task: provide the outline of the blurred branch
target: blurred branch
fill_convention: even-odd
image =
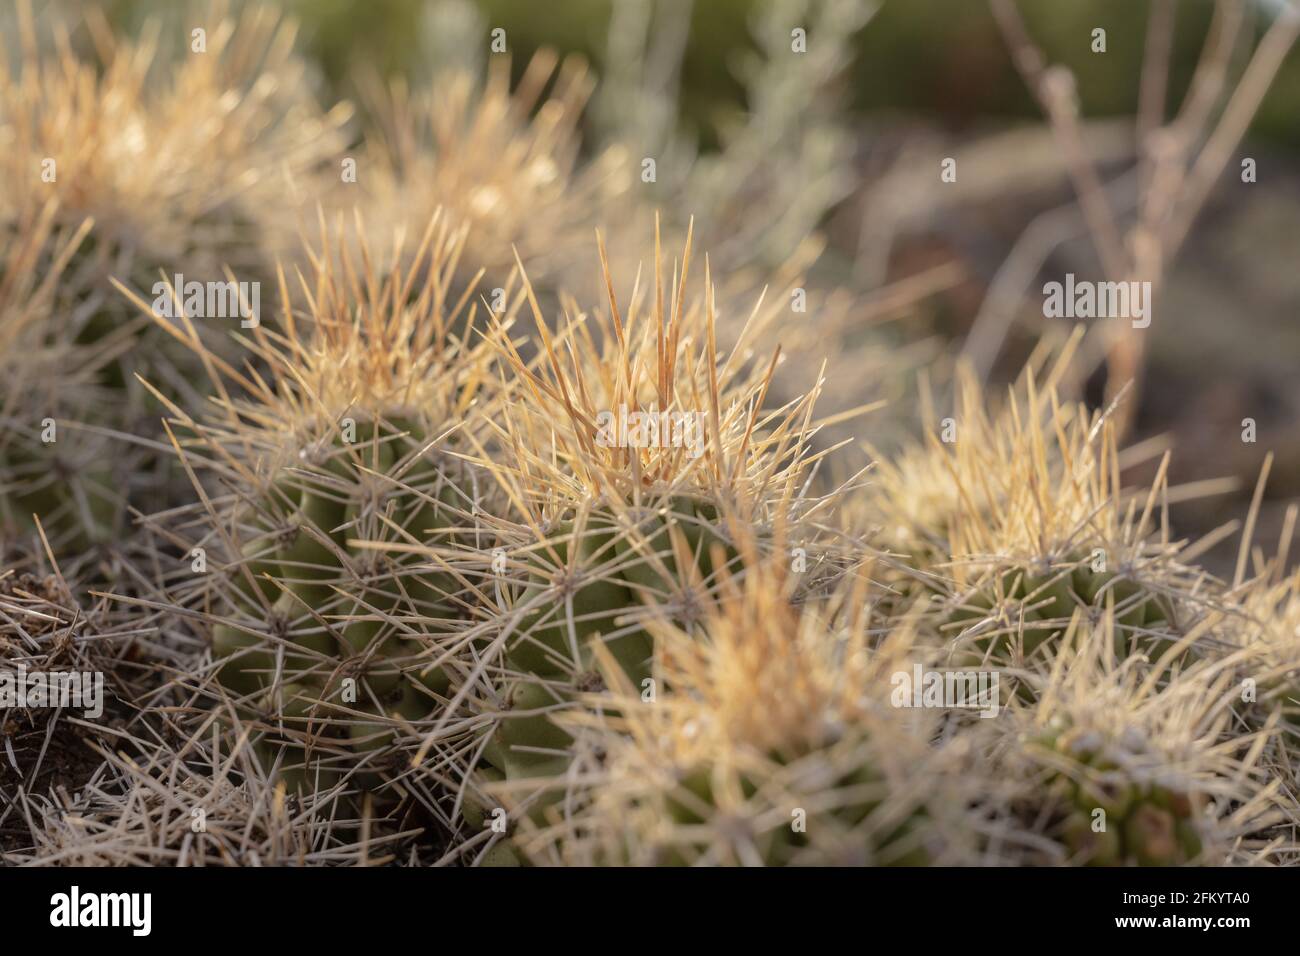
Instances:
[[[963,354],[981,381],[986,381],[1025,297],[1026,291],[1054,251],[1066,242],[1087,234],[1088,227],[1077,202],[1072,201],[1038,214],[1023,230],[992,280],[963,347]],[[1138,189],[1135,175],[1130,171],[1103,186],[1118,209],[1131,212],[1137,201]]]
[[[1107,277],[1113,281],[1148,281],[1157,290],[1201,209],[1241,142],[1300,31],[1300,14],[1292,3],[1282,9],[1255,50],[1216,124],[1213,112],[1226,87],[1232,51],[1244,17],[1244,5],[1238,0],[1218,0],[1210,33],[1181,110],[1173,123],[1164,124],[1174,13],[1172,0],[1152,0],[1137,116],[1138,152],[1138,189],[1136,222],[1126,234],[1121,230],[1083,141],[1072,74],[1061,67],[1048,67],[1044,54],[1033,42],[1013,0],[990,0],[991,8],[1023,79],[1038,99],[1062,149],[1089,234]],[[1131,385],[1137,396],[1147,340],[1140,330],[1122,323],[1097,332],[1108,341],[1108,398]],[[988,339],[974,343],[984,367],[990,366],[1005,330],[1000,316],[1010,306],[1000,300],[986,318]],[[1121,434],[1131,423],[1137,401],[1130,401],[1115,421]],[[1019,279],[1028,258],[1008,274]]]
[[[1030,89],[1040,102],[1058,139],[1098,256],[1107,274],[1118,275],[1127,271],[1122,250],[1124,246],[1117,221],[1107,202],[1098,171],[1087,153],[1079,120],[1079,107],[1073,75],[1063,67],[1048,67],[1043,53],[1033,42],[1013,0],[990,0],[993,14],[1013,55],[1013,61]]]
[[[1150,158],[1143,146],[1149,141],[1153,132],[1162,124],[1166,108],[1169,69],[1175,23],[1175,8],[1173,0],[1153,0],[1149,16],[1139,95],[1138,118],[1138,132],[1140,176],[1144,189],[1151,175]]]
[[[1293,5],[1278,16],[1257,48],[1244,74],[1232,95],[1218,124],[1191,169],[1183,200],[1165,237],[1170,256],[1176,253],[1213,187],[1241,142],[1286,57],[1300,35],[1300,13]]]

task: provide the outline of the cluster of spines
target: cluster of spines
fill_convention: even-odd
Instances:
[[[612,693],[586,695],[585,708],[570,708],[566,720],[577,770],[553,778],[551,806],[522,820],[514,843],[527,858],[538,863],[669,865],[916,865],[954,858],[954,848],[973,833],[974,819],[964,821],[955,761],[929,744],[936,716],[889,707],[887,676],[915,650],[901,631],[883,646],[873,646],[868,579],[845,572],[827,600],[806,600],[805,587],[779,548],[762,555],[752,534],[740,533],[740,560],[726,570],[691,628],[663,617],[648,626],[655,639],[652,684],[634,684],[611,654],[598,651],[602,674]],[[490,789],[506,799],[520,792],[507,780]]]
[[[13,185],[0,196],[0,242],[44,238],[26,251],[7,250],[0,268],[14,285],[37,275],[43,305],[16,343],[0,328],[6,359],[22,355],[25,369],[5,369],[4,407],[6,448],[0,455],[1,497],[8,529],[38,512],[58,551],[68,557],[98,549],[120,557],[130,522],[128,506],[157,507],[173,483],[168,455],[158,455],[157,414],[131,374],[143,368],[156,386],[192,399],[191,382],[202,374],[202,366],[152,331],[113,286],[114,280],[147,293],[163,275],[224,282],[227,264],[247,274],[266,265],[285,246],[286,192],[271,170],[283,170],[302,186],[341,145],[346,106],[326,115],[315,104],[304,82],[304,65],[293,52],[293,24],[267,9],[232,16],[223,2],[209,3],[199,19],[210,42],[200,51],[170,57],[161,51],[159,22],[151,22],[136,40],[115,39],[101,11],[90,7],[75,26],[52,14],[50,29],[38,29],[30,0],[19,0],[16,19],[17,60],[0,50],[0,178]],[[0,314],[0,327],[19,321],[13,314]],[[111,570],[93,576],[122,578],[126,574]]]

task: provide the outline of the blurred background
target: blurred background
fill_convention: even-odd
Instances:
[[[647,155],[685,156],[691,177],[662,187],[660,202],[689,205],[735,181],[750,184],[730,195],[738,209],[766,211],[749,229],[708,222],[718,247],[743,236],[747,248],[729,261],[775,268],[813,235],[821,242],[813,274],[820,286],[835,290],[834,309],[810,311],[792,332],[791,360],[816,364],[829,351],[825,410],[832,411],[884,394],[893,408],[883,419],[849,423],[842,434],[891,438],[890,425],[934,427],[919,396],[926,386],[939,392],[958,359],[966,359],[991,386],[1012,381],[1041,338],[1066,334],[1042,316],[1041,285],[1068,272],[1099,277],[1106,265],[1080,213],[1067,152],[1010,52],[1004,29],[985,0],[477,0],[287,0],[285,7],[302,21],[301,46],[318,69],[322,100],[353,99],[366,120],[365,77],[401,80],[418,89],[447,67],[481,68],[489,54],[489,31],[503,27],[516,81],[538,49],[580,55],[592,64],[598,86],[583,116],[583,150],[592,157],[611,140],[633,144]],[[1267,452],[1275,453],[1256,540],[1271,552],[1285,505],[1300,497],[1300,267],[1300,54],[1280,43],[1239,142],[1229,141],[1225,168],[1194,212],[1186,241],[1162,250],[1159,303],[1134,359],[1141,386],[1129,395],[1130,442],[1175,448],[1171,474],[1175,484],[1229,477],[1236,488],[1175,506],[1175,526],[1182,536],[1199,536],[1243,516]],[[1158,127],[1185,106],[1208,50],[1222,54],[1204,131],[1192,131],[1193,147],[1205,147],[1285,3],[1237,0],[1018,0],[1021,24],[1047,64],[1066,68],[1074,81],[1082,146],[1113,204],[1124,242],[1136,242],[1133,172],[1148,155],[1137,116],[1143,108],[1144,64],[1168,58]],[[1115,392],[1116,365],[1107,368],[1105,343],[1083,351],[1090,371],[1078,386],[1096,404]],[[145,0],[112,0],[109,17],[127,30],[171,6]],[[789,47],[791,24],[807,29],[808,55],[800,73],[778,63]],[[1235,546],[1224,545],[1208,558],[1220,570],[1230,565]],[[940,183],[941,162],[956,159],[957,182]],[[1253,159],[1256,181],[1243,183],[1239,169]],[[1133,481],[1150,476],[1155,459],[1134,468]],[[1242,440],[1245,419],[1255,422],[1255,442]],[[888,377],[899,382],[873,391],[869,383]],[[1105,30],[1105,52],[1096,50],[1096,29]]]

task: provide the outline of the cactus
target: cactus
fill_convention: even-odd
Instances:
[[[199,18],[207,39],[203,53],[190,51],[190,30],[167,34],[180,40],[176,50],[161,43],[162,23],[152,20],[134,43],[98,33],[95,46],[103,63],[78,59],[65,42],[42,48],[43,36],[33,29],[15,69],[0,73],[0,137],[11,145],[0,158],[0,172],[8,182],[32,184],[9,192],[0,208],[0,223],[18,221],[52,195],[59,200],[58,221],[70,229],[90,219],[90,234],[67,267],[58,291],[60,336],[117,353],[150,324],[139,321],[122,328],[130,310],[109,285],[110,276],[136,289],[149,290],[163,274],[186,273],[191,279],[220,280],[227,265],[242,275],[268,267],[294,237],[293,209],[286,209],[287,186],[268,170],[282,170],[301,187],[319,172],[319,165],[342,146],[341,128],[351,111],[346,105],[327,115],[315,107],[305,85],[304,66],[292,51],[293,22],[255,10],[232,17],[223,3],[213,1]],[[136,349],[129,356],[137,369],[148,351]],[[129,367],[119,381],[133,383]]]
[[[359,159],[367,222],[384,237],[400,226],[418,230],[437,211],[456,227],[468,229],[465,263],[469,270],[484,268],[490,288],[504,286],[514,262],[512,249],[526,260],[535,281],[551,282],[571,273],[591,234],[590,210],[623,201],[631,190],[631,176],[615,174],[631,160],[614,148],[589,161],[580,162],[578,127],[592,84],[586,67],[576,58],[559,63],[555,54],[543,49],[533,56],[513,93],[509,58],[492,56],[485,82],[465,71],[447,69],[432,77],[429,88],[413,92],[400,83],[371,93],[367,106],[378,122]],[[349,208],[354,199],[345,193],[338,198]]]
[[[1181,635],[1173,630],[1173,603],[1163,593],[1128,576],[1095,568],[1087,556],[1076,553],[1065,555],[1060,568],[1026,567],[1000,561],[995,563],[993,573],[969,591],[952,600],[941,630],[969,646],[971,659],[1011,662],[1049,658],[1074,613],[1082,613],[1095,620],[1106,618],[1113,622],[1113,647],[1118,658],[1140,651],[1153,663],[1178,646],[1177,661],[1184,666],[1198,656],[1195,649],[1178,644]]]
[[[870,496],[859,524],[881,528],[877,539],[896,556],[889,575],[899,596],[893,608],[899,614],[920,601],[940,639],[956,643],[967,657],[1001,663],[1049,662],[1073,614],[1114,621],[1114,652],[1121,657],[1140,652],[1155,664],[1177,645],[1180,649],[1167,664],[1185,666],[1199,654],[1194,643],[1179,644],[1214,608],[1214,591],[1205,573],[1179,560],[1185,545],[1169,543],[1169,533],[1153,519],[1154,505],[1168,493],[1162,470],[1150,488],[1135,493],[1119,487],[1115,436],[1108,420],[1057,398],[1051,373],[1045,390],[1028,373],[1003,412],[991,416],[975,383],[965,377],[946,443],[935,436],[925,450],[908,449],[894,462],[884,459],[879,490]]]
[[[57,554],[74,556],[110,539],[120,511],[121,468],[110,468],[105,441],[75,427],[103,397],[94,382],[97,362],[102,360],[93,349],[63,341],[50,333],[57,287],[67,264],[85,238],[88,223],[72,231],[57,228],[58,204],[52,199],[32,218],[23,220],[0,232],[0,425],[0,535],[6,549],[0,558],[19,563],[39,555],[47,543]]]
[[[974,820],[965,816],[956,766],[942,750],[932,752],[928,741],[938,715],[893,709],[886,691],[893,671],[908,668],[918,649],[901,630],[884,647],[872,647],[866,579],[845,577],[825,602],[795,604],[802,586],[780,557],[760,557],[752,537],[742,541],[742,569],[724,573],[715,595],[708,598],[699,626],[689,631],[664,619],[649,625],[656,638],[656,692],[652,697],[630,682],[610,652],[597,651],[613,693],[599,710],[571,712],[566,725],[573,734],[578,778],[594,777],[596,785],[575,789],[561,773],[550,784],[565,797],[546,812],[523,819],[513,843],[526,858],[539,863],[691,865],[922,864],[959,858],[973,848]],[[495,789],[505,795],[518,791],[506,781]]]
[[[245,719],[258,719],[271,728],[263,749],[268,756],[281,744],[323,755],[320,765],[286,760],[294,786],[312,789],[319,771],[356,771],[355,784],[378,786],[398,729],[439,710],[455,673],[465,578],[457,578],[449,558],[471,546],[480,498],[472,468],[458,456],[468,445],[475,411],[485,400],[487,349],[449,334],[469,296],[449,300],[448,283],[464,239],[436,216],[411,256],[411,272],[399,269],[381,279],[356,268],[347,247],[334,250],[324,229],[306,315],[285,308],[286,337],[261,336],[250,346],[271,377],[245,375],[207,351],[202,358],[218,372],[213,388],[221,395],[241,388],[247,397],[232,400],[211,418],[195,420],[173,404],[174,424],[195,436],[174,442],[200,497],[191,519],[204,533],[187,543],[187,562],[213,566],[175,579],[171,597],[180,606],[198,609],[211,625],[213,673]]]
[[[1195,865],[1296,863],[1295,772],[1300,763],[1299,577],[1286,570],[1293,509],[1276,559],[1265,561],[1251,541],[1265,487],[1262,477],[1231,584],[1196,566],[1213,541],[1179,542],[1165,520],[1176,490],[1158,461],[1145,488],[1130,485],[1147,443],[1120,455],[1116,406],[1093,412],[1078,398],[1080,329],[1054,357],[1048,341],[999,404],[971,372],[957,374],[950,422],[922,401],[926,440],[883,454],[861,473],[838,441],[857,414],[815,415],[898,391],[910,348],[863,360],[854,344],[877,341],[862,321],[956,280],[938,268],[866,303],[803,278],[820,245],[810,231],[843,189],[839,122],[786,107],[832,87],[865,4],[778,2],[758,37],[771,64],[751,74],[752,114],[778,122],[726,135],[712,159],[668,134],[680,33],[632,3],[610,25],[621,60],[594,125],[582,116],[592,85],[582,64],[541,52],[512,87],[508,57],[494,57],[486,82],[444,71],[414,94],[399,81],[370,98],[376,129],[343,156],[346,109],[318,110],[286,21],[259,8],[208,7],[202,55],[162,18],[124,42],[92,11],[81,28],[37,30],[28,0],[19,0],[14,61],[0,70],[0,206],[0,664],[74,665],[109,677],[108,728],[37,706],[6,716],[0,784],[19,812],[0,812],[0,853],[21,863],[620,865]],[[158,273],[273,285],[258,323],[217,325],[185,310],[186,291],[162,285],[178,316],[151,305]],[[653,265],[632,279],[630,236],[648,230],[655,159],[662,197],[706,200],[697,229],[686,202],[664,215],[679,257],[668,263],[656,219]],[[950,673],[966,687],[997,677],[998,708],[900,691],[899,678]],[[785,392],[778,339],[803,357],[833,341],[845,351],[796,393]],[[785,155],[828,175],[786,177],[774,194],[816,193],[810,204],[754,203]],[[597,232],[600,271],[573,269],[598,215],[614,255]],[[305,200],[318,207],[319,244],[292,245]],[[789,56],[799,18],[818,55]],[[608,149],[581,138],[600,124],[616,130]],[[653,116],[611,115],[617,102],[649,104]],[[871,226],[853,273],[871,270]],[[697,235],[715,258],[696,260]]]
[[[1054,729],[1033,744],[1064,758],[1065,767],[1044,786],[1058,795],[1063,818],[1058,828],[1066,847],[1086,866],[1109,866],[1133,863],[1144,866],[1166,866],[1196,861],[1203,849],[1199,829],[1204,800],[1194,791],[1190,793],[1155,782],[1137,784],[1126,774],[1122,756],[1118,762],[1095,736],[1066,729]]]
[[[644,316],[638,291],[624,316],[606,266],[608,309],[594,335],[587,317],[550,332],[526,278],[523,293],[534,313],[546,359],[538,368],[521,357],[501,326],[493,337],[502,363],[521,382],[497,441],[515,460],[505,467],[485,456],[482,463],[499,477],[507,499],[521,504],[523,514],[503,525],[499,546],[507,558],[498,623],[504,641],[502,692],[483,704],[498,720],[484,759],[512,780],[549,777],[566,765],[570,736],[552,717],[574,699],[607,687],[595,664],[598,652],[608,652],[635,686],[650,678],[653,643],[646,625],[661,615],[693,630],[706,599],[740,559],[734,535],[752,529],[764,550],[772,547],[771,528],[808,529],[807,547],[829,568],[831,545],[812,531],[806,517],[826,500],[800,497],[811,463],[813,393],[766,417],[760,414],[775,364],[749,361],[740,342],[730,356],[719,355],[715,335],[711,278],[706,271],[703,303],[688,305],[684,294],[691,263],[688,237],[671,309],[664,308],[664,265],[656,242],[654,312]]]
[[[522,513],[503,535],[527,584],[519,602],[535,611],[537,586],[553,585],[554,599],[566,597],[562,569],[580,571],[592,589],[577,588],[590,612],[583,628],[597,630],[601,613],[636,609],[643,600],[662,606],[670,616],[690,624],[694,603],[736,559],[734,528],[756,528],[764,541],[775,524],[796,526],[834,500],[836,491],[816,499],[801,496],[814,463],[810,442],[819,427],[812,417],[816,390],[766,416],[762,411],[778,356],[762,363],[747,352],[748,335],[724,356],[717,346],[711,277],[706,270],[702,302],[686,302],[691,262],[690,237],[686,240],[674,301],[665,309],[663,263],[656,235],[654,309],[643,316],[640,290],[633,291],[631,309],[623,315],[606,267],[609,312],[577,319],[555,333],[549,331],[527,280],[524,288],[546,356],[540,366],[525,361],[499,327],[494,339],[505,373],[519,377],[518,396],[496,440],[514,458],[509,467],[493,467],[509,498],[521,504]],[[756,311],[754,334],[776,314]]]
[[[61,554],[74,555],[94,547],[119,550],[128,520],[126,504],[159,509],[184,476],[166,473],[167,458],[153,454],[158,417],[133,375],[140,370],[170,395],[198,401],[190,383],[203,376],[196,358],[147,321],[131,319],[131,308],[111,283],[150,294],[161,274],[219,282],[228,263],[245,275],[268,265],[294,227],[283,198],[289,193],[269,170],[281,170],[305,182],[340,144],[346,106],[327,116],[314,107],[303,84],[302,65],[292,53],[292,24],[252,12],[230,17],[221,3],[209,4],[203,23],[211,42],[203,53],[166,49],[158,22],[149,24],[138,41],[115,40],[90,13],[84,22],[36,30],[27,0],[19,7],[21,56],[0,69],[0,178],[14,186],[0,196],[0,233],[21,232],[49,214],[45,245],[33,248],[23,263],[50,300],[29,332],[28,343],[44,360],[33,372],[60,393],[45,401],[27,401],[1,460],[6,524],[29,523],[31,512],[39,511]],[[76,56],[69,41],[91,30],[100,61]],[[55,420],[61,432],[55,445],[33,440],[45,419]],[[127,437],[128,447],[110,450],[105,432]],[[189,30],[165,34],[188,44]],[[74,233],[78,241],[57,247]]]
[[[1228,633],[1230,646],[1240,648],[1247,654],[1239,669],[1241,678],[1252,682],[1256,707],[1252,708],[1251,723],[1258,727],[1267,727],[1269,715],[1277,710],[1282,724],[1281,745],[1293,755],[1300,753],[1300,574],[1292,573],[1282,576],[1285,565],[1285,545],[1270,573],[1261,577],[1242,597],[1240,611]]]
[[[1006,721],[988,721],[989,752],[995,755],[987,771],[1004,785],[989,783],[990,799],[1012,810],[1014,818],[1002,836],[1009,846],[1022,846],[1012,862],[1066,862],[1085,865],[1127,865],[1224,864],[1246,849],[1232,844],[1233,835],[1261,827],[1271,811],[1271,799],[1261,784],[1267,772],[1253,739],[1228,732],[1242,717],[1234,710],[1233,675],[1216,661],[1195,660],[1174,679],[1159,683],[1133,658],[1112,666],[1107,646],[1112,635],[1076,617],[1064,635],[1057,662],[1027,706],[1013,705]],[[1040,841],[1044,835],[1055,845],[1050,851]]]

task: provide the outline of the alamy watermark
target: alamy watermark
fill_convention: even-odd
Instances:
[[[927,670],[917,663],[911,671],[897,671],[891,677],[891,705],[901,708],[967,709],[980,711],[981,718],[997,717],[999,709],[999,674],[995,671],[953,671]]]
[[[130,928],[134,937],[150,936],[152,894],[145,892],[120,893],[94,892],[83,892],[74,884],[67,893],[55,893],[50,899],[51,911],[49,919],[51,927],[62,928],[90,927],[94,928],[113,927]]]
[[[171,285],[163,281],[155,282],[152,288],[154,299],[152,310],[157,317],[171,319],[179,318],[177,305],[187,318],[240,318],[242,328],[256,328],[260,323],[260,281],[186,281],[183,274],[176,273]]]
[[[1147,328],[1151,322],[1152,283],[1147,281],[1094,282],[1075,279],[1074,273],[1066,273],[1065,283],[1054,281],[1046,283],[1043,288],[1045,298],[1043,312],[1046,318],[1089,319],[1094,318],[1118,318],[1131,320],[1133,328]]]
[[[25,709],[48,708],[82,709],[86,718],[97,719],[103,714],[103,694],[104,676],[102,672],[61,671],[57,672],[28,671],[25,665],[18,664],[17,669],[0,671],[0,708],[18,708]]]
[[[698,458],[704,451],[704,413],[697,411],[629,411],[626,405],[620,405],[617,412],[607,410],[599,412],[596,419],[597,428],[596,441],[600,447],[639,448],[685,448],[690,458]]]

